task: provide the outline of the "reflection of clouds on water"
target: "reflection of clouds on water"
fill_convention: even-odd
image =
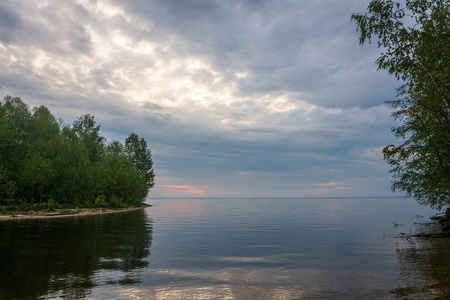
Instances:
[[[288,263],[292,262],[296,258],[303,258],[307,255],[299,253],[287,253],[285,254],[281,254],[261,256],[238,257],[228,256],[230,257],[223,257],[211,258],[211,260],[215,260],[223,262],[234,263],[265,263],[269,264],[282,263]]]
[[[151,286],[135,287],[129,289],[125,288],[121,288],[115,292],[118,299],[217,299],[295,299],[301,297],[304,293],[298,285],[293,284],[292,280],[282,268],[273,268],[268,270],[257,269],[226,268],[221,270],[213,270],[205,271],[201,269],[192,269],[188,270],[176,269],[169,269],[156,271],[157,275],[163,277],[172,278],[167,284],[152,284]],[[177,284],[173,284],[174,277],[181,281]],[[93,294],[94,298],[97,294]]]
[[[437,291],[448,291],[446,278],[450,278],[450,270],[444,270],[450,263],[448,241],[420,241],[410,245],[406,240],[383,237],[382,228],[386,224],[386,234],[407,230],[416,219],[416,203],[392,200],[386,202],[337,199],[281,200],[204,199],[174,200],[152,200],[153,207],[135,213],[94,218],[92,224],[80,218],[76,221],[77,225],[54,231],[40,228],[39,256],[27,255],[33,267],[28,277],[19,278],[23,286],[28,286],[28,295],[45,295],[49,297],[101,299],[332,299],[388,299],[397,298],[426,299],[415,295],[431,294]],[[11,239],[7,229],[3,231],[0,223],[0,238]],[[50,278],[47,282],[45,261],[42,257],[48,260]],[[32,291],[34,283],[41,284],[42,292]],[[5,282],[0,281],[0,300],[3,295]],[[393,228],[392,221],[398,222],[403,225]],[[11,257],[15,259],[20,251],[15,251]],[[29,229],[28,234],[35,236],[36,232]],[[7,273],[0,268],[0,277]],[[59,252],[61,246],[65,251]]]
[[[152,293],[147,295],[153,299],[281,299],[296,299],[302,296],[303,292],[287,288],[286,290],[282,289],[276,289],[272,290],[268,289],[259,289],[255,292],[252,287],[245,288],[245,291],[236,291],[233,287],[224,285],[226,286],[212,287],[204,287],[200,288],[190,287],[170,289],[156,290]]]
[[[381,299],[391,298],[390,289],[395,286],[395,282],[389,283],[385,279],[390,276],[384,269],[379,270],[366,268],[362,269],[341,262],[332,262],[334,267],[327,266],[325,261],[315,263],[307,260],[305,267],[304,255],[296,253],[287,253],[271,255],[250,257],[241,256],[207,257],[202,256],[191,259],[197,262],[186,268],[177,267],[171,268],[152,268],[142,275],[143,284],[129,288],[122,286],[110,293],[102,287],[92,295],[95,299],[96,293],[106,293],[115,296],[119,299],[129,298],[138,299],[296,299],[300,298],[311,299],[346,299],[350,298],[361,299]],[[201,266],[205,261],[216,262],[215,267],[205,268]]]
[[[204,202],[201,200],[191,199],[187,200],[179,199],[171,199],[173,200],[160,202],[158,201],[154,201],[154,206],[161,205],[161,209],[165,216],[169,219],[190,219],[195,218],[203,213],[204,209]]]
[[[391,289],[396,287],[396,274],[390,270],[397,263],[395,254],[392,250],[395,242],[391,239],[384,239],[380,226],[386,222],[388,229],[392,229],[392,221],[397,219],[398,213],[393,218],[385,211],[386,206],[395,213],[401,207],[402,214],[410,213],[403,200],[394,204],[384,199],[249,199],[204,199],[174,200],[153,201],[152,212],[156,218],[158,241],[153,248],[152,265],[142,277],[143,283],[132,292],[136,299],[293,299],[302,297],[307,299],[388,298],[392,298]],[[409,208],[416,213],[415,207]]]
[[[350,298],[361,299],[388,299],[392,296],[389,291],[389,287],[380,284],[379,278],[387,274],[377,273],[373,274],[369,271],[335,270],[329,270],[310,268],[287,269],[283,267],[262,267],[256,266],[252,267],[246,266],[245,268],[237,267],[226,267],[219,270],[207,270],[200,268],[181,269],[179,268],[154,270],[152,276],[158,276],[158,281],[148,285],[136,286],[132,288],[126,288],[122,287],[114,291],[117,299],[239,299],[296,299],[300,298],[311,299],[346,299]],[[95,292],[92,296],[96,296]]]

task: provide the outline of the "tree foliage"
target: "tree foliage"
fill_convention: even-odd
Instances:
[[[100,125],[96,124],[95,117],[89,114],[82,115],[70,125],[58,122],[48,109],[43,106],[31,110],[19,97],[6,96],[0,103],[0,205],[26,205],[48,203],[74,205],[97,205],[101,206],[134,205],[141,204],[154,184],[153,162],[146,141],[133,133],[127,138],[126,146],[117,141],[108,142],[100,134]]]
[[[385,160],[390,164],[394,178],[392,189],[406,192],[407,196],[414,197],[419,203],[439,209],[450,204],[450,70],[450,8],[448,0],[407,0],[403,3],[390,0],[373,0],[369,5],[367,14],[352,14],[352,20],[356,21],[360,36],[360,45],[371,41],[372,36],[376,36],[378,47],[385,49],[376,62],[379,69],[385,69],[403,83],[398,90],[397,99],[388,102],[395,109],[392,115],[395,120],[403,121],[401,125],[392,129],[394,136],[402,142],[397,145],[387,145],[383,150]]]
[[[154,185],[154,180],[153,163],[151,157],[151,150],[147,146],[147,144],[145,140],[134,133],[131,133],[125,141],[125,148],[126,154],[131,160],[133,165],[140,175],[141,174],[146,179],[146,183],[148,188],[152,188]]]

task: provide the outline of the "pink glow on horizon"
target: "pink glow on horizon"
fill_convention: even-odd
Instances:
[[[180,185],[160,185],[157,187],[163,188],[169,191],[181,192],[191,194],[203,195],[206,194],[206,191],[200,187],[196,186],[190,186],[184,185],[186,186]]]
[[[322,183],[318,183],[314,185],[323,186],[329,186],[338,185],[346,183],[348,183],[348,181],[344,181],[340,182],[336,182]]]

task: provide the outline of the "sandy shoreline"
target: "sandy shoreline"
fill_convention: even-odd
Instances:
[[[45,214],[34,214],[36,215],[28,214],[4,215],[0,215],[0,221],[5,220],[30,219],[56,218],[69,217],[75,217],[93,215],[105,214],[125,212],[147,208],[153,206],[148,204],[140,205],[142,206],[123,209],[110,209],[104,208],[106,209],[100,208],[82,208],[77,211],[74,209],[65,210],[64,212],[54,211],[56,212],[49,212]]]

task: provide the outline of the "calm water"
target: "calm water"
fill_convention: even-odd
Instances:
[[[0,222],[0,299],[274,299],[445,299],[450,296],[450,239],[402,239],[395,236],[415,231],[432,231],[434,226],[425,224],[435,212],[408,199],[371,198],[367,199],[228,199],[150,200],[151,208],[126,213],[45,220],[20,220]]]

